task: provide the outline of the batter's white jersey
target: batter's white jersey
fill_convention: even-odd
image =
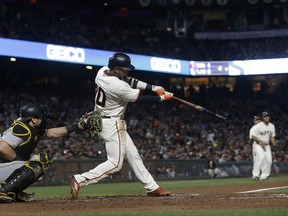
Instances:
[[[104,72],[110,70],[106,65],[99,70],[95,79],[96,86],[95,106],[94,110],[100,110],[102,115],[105,116],[118,117],[124,115],[128,102],[132,102],[136,101],[140,93],[140,90],[131,88],[129,84],[119,79],[118,77],[110,75]]]

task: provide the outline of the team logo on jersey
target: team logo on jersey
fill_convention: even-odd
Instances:
[[[262,136],[269,134],[270,134],[272,133],[268,130],[264,131],[262,131],[261,130],[260,135],[264,135]]]

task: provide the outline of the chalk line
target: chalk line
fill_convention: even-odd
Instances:
[[[237,192],[240,193],[252,193],[266,191],[272,190],[283,189],[288,188],[288,186],[284,186],[280,187],[266,188],[260,189],[247,191],[241,192]]]

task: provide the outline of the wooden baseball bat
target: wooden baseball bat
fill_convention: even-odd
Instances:
[[[227,118],[228,117],[225,117],[219,114],[213,112],[203,107],[192,103],[182,99],[175,96],[173,96],[173,100],[174,99],[187,105],[192,107],[193,108],[201,112],[205,113],[210,116],[221,120],[225,120],[226,122]]]

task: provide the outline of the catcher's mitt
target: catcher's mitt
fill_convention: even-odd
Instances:
[[[79,122],[80,124],[84,129],[89,131],[92,137],[94,137],[98,135],[102,130],[103,127],[102,122],[102,117],[99,111],[91,111],[93,112],[86,113],[80,118]]]

